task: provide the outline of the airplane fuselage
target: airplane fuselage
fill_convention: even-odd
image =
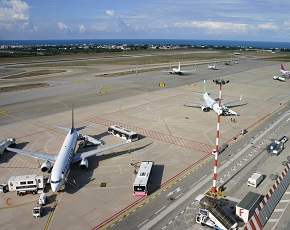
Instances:
[[[217,101],[216,101],[209,96],[207,92],[206,91],[203,95],[203,98],[207,106],[214,111],[219,114],[220,113],[221,115],[223,111],[222,108],[220,109]]]
[[[290,75],[290,71],[286,71],[281,69],[280,72],[284,75],[290,76],[288,75]]]
[[[74,157],[76,144],[77,142],[77,133],[75,128],[72,128],[66,137],[58,155],[51,173],[51,178],[50,180],[51,188],[53,192],[57,192],[62,186],[65,182],[68,176],[70,168],[71,165]]]
[[[181,75],[182,73],[180,70],[180,68],[173,68],[171,72],[171,73]]]

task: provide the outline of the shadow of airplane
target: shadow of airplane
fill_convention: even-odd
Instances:
[[[111,149],[112,153],[92,156],[88,158],[89,162],[89,166],[87,170],[83,171],[80,170],[77,161],[76,163],[71,165],[71,170],[69,176],[72,178],[76,178],[76,183],[77,183],[79,188],[78,189],[74,187],[70,184],[66,182],[66,186],[65,191],[70,194],[77,192],[77,191],[91,182],[95,180],[95,178],[92,178],[95,169],[99,167],[101,161],[120,156],[127,154],[134,154],[134,152],[138,151],[145,148],[153,143],[153,142],[150,143],[144,146],[132,149],[115,152]],[[77,177],[83,176],[84,174],[86,175],[86,179],[78,180]],[[82,173],[80,176],[80,172]]]

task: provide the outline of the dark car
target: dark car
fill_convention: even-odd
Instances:
[[[224,144],[220,146],[219,151],[219,155],[221,153],[228,148],[229,145],[226,143],[224,143]]]

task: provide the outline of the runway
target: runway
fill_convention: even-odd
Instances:
[[[120,124],[140,133],[142,139],[127,146],[102,155],[89,158],[89,171],[81,172],[77,165],[72,167],[70,176],[76,179],[81,185],[81,190],[76,190],[67,184],[65,192],[53,197],[46,209],[46,215],[35,222],[27,209],[31,211],[35,197],[29,195],[21,198],[11,193],[1,195],[1,214],[0,221],[5,223],[10,229],[23,228],[45,228],[49,220],[48,229],[63,228],[69,225],[71,229],[92,229],[140,199],[132,195],[132,185],[134,178],[133,169],[130,165],[130,161],[154,160],[156,167],[151,188],[157,188],[190,166],[206,159],[206,163],[199,168],[200,173],[191,173],[197,181],[202,178],[201,174],[211,169],[210,152],[215,143],[216,115],[213,111],[205,113],[198,109],[184,106],[179,100],[201,100],[198,94],[203,91],[203,80],[207,79],[207,87],[214,97],[218,90],[216,85],[210,80],[220,77],[231,81],[224,87],[223,98],[227,100],[239,98],[242,92],[245,105],[234,108],[241,116],[236,117],[237,123],[230,122],[230,117],[223,117],[221,121],[221,134],[220,143],[231,141],[238,134],[240,129],[259,125],[259,121],[278,109],[290,100],[289,82],[283,83],[271,79],[278,71],[279,63],[248,59],[230,67],[220,63],[220,69],[216,71],[208,70],[206,65],[199,65],[193,74],[180,76],[165,74],[157,71],[113,77],[95,77],[96,73],[92,67],[73,68],[65,73],[22,80],[20,81],[49,82],[49,87],[17,92],[1,93],[0,103],[1,113],[1,138],[12,136],[16,137],[19,148],[52,153],[57,153],[66,134],[55,129],[53,125],[70,126],[70,107],[74,104],[77,126],[95,124],[82,132],[104,140],[106,146],[123,141],[107,134],[108,124]],[[21,155],[8,153],[1,159],[0,176],[1,181],[7,181],[11,175],[39,174],[38,161]],[[143,226],[146,219],[141,218],[130,223],[132,229]],[[23,205],[8,208],[5,202],[7,198],[12,198],[13,205]],[[49,217],[54,205],[54,200],[58,200],[52,218]],[[174,192],[179,186],[178,184],[165,192]],[[162,205],[153,213],[162,214]],[[107,187],[99,187],[102,182],[106,182]],[[125,218],[120,224],[128,225]],[[163,87],[159,86],[160,82],[166,83]],[[190,65],[184,69],[191,69]]]

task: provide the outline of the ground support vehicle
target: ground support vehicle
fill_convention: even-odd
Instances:
[[[9,191],[16,191],[18,196],[19,195],[22,196],[29,193],[36,194],[44,190],[46,182],[44,176],[30,175],[25,175],[21,176],[12,176],[8,181],[8,185]]]
[[[5,150],[6,152],[6,148],[11,147],[15,147],[16,141],[16,139],[12,137],[10,137],[4,140],[0,143],[0,157],[4,152]]]
[[[263,179],[263,174],[259,172],[254,172],[256,173],[253,173],[251,177],[248,179],[247,184],[249,186],[257,187],[261,182]]]

